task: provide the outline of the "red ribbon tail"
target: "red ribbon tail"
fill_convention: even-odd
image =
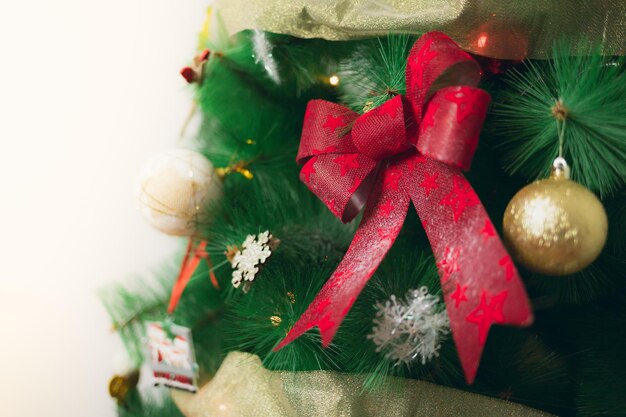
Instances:
[[[185,254],[180,267],[179,273],[172,289],[168,306],[168,314],[171,314],[174,310],[184,288],[180,286],[181,279],[184,275],[193,247],[193,238],[189,238]]]
[[[214,266],[210,257],[207,252],[204,257],[204,258],[207,263],[209,276],[212,284],[216,289],[220,290],[220,286],[214,271]]]
[[[172,290],[168,307],[168,313],[172,314],[176,307],[183,293],[193,274],[199,265],[200,262],[203,256],[199,255],[204,252],[207,244],[207,240],[203,240],[196,248],[194,256],[190,258],[193,246],[193,239],[190,238],[187,248],[185,257],[184,257],[179,274]]]
[[[429,159],[413,164],[414,169],[405,168],[409,181],[406,186],[429,239],[438,268],[453,337],[466,380],[470,384],[474,381],[491,325],[503,325],[528,326],[532,321],[532,313],[524,287],[515,267],[497,234],[481,202],[469,183],[459,171]]]
[[[342,317],[337,321],[332,321],[333,312],[329,305],[324,306],[324,300],[320,293],[283,340],[273,350],[278,351],[298,338],[312,328],[316,326],[320,329],[320,333],[323,347],[328,347],[331,343],[342,321]]]
[[[315,326],[319,327],[323,346],[329,347],[341,323],[362,290],[376,270],[393,244],[403,225],[410,201],[409,196],[398,188],[397,179],[398,171],[393,163],[381,171],[375,188],[369,197],[364,215],[353,240],[345,256],[333,274],[305,312],[283,340],[277,346],[274,350],[279,350]]]

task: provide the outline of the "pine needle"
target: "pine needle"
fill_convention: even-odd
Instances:
[[[494,105],[492,121],[498,147],[502,153],[501,161],[509,173],[522,175],[530,179],[545,178],[549,173],[552,161],[559,155],[559,144],[553,108],[560,101],[566,110],[566,125],[564,137],[564,156],[572,168],[572,178],[604,197],[626,184],[626,95],[626,73],[624,69],[624,59],[605,58],[591,48],[586,56],[572,56],[570,47],[563,41],[554,48],[552,60],[547,62],[527,61],[524,68],[511,70],[507,76],[506,81],[510,89],[504,92]]]
[[[145,321],[159,320],[164,317],[171,287],[175,274],[173,267],[172,274],[160,274],[161,278],[150,280],[139,278],[132,279],[125,283],[116,283],[100,290],[98,294],[112,321],[112,329],[118,333],[133,364],[139,368],[143,360],[144,356]]]
[[[407,35],[395,35],[384,38],[378,38],[359,45],[354,53],[345,60],[340,61],[339,68],[339,76],[341,80],[340,91],[340,99],[348,107],[357,112],[362,113],[380,105],[396,95],[405,93],[406,88],[405,81],[406,62],[415,37]]]

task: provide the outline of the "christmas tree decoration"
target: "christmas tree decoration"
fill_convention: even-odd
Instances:
[[[274,238],[268,230],[257,235],[248,235],[243,243],[241,248],[228,257],[233,268],[232,277],[232,284],[236,289],[244,282],[243,292],[248,292],[250,285],[255,279],[260,270],[260,268],[272,254],[272,251],[276,249],[280,242],[278,239]]]
[[[148,324],[147,334],[148,342],[149,361],[154,384],[193,392],[197,392],[197,368],[190,329],[169,323],[160,323],[154,322]]]
[[[353,241],[344,258],[313,302],[277,348],[281,349],[315,326],[319,327],[324,346],[331,342],[344,317],[393,244],[403,225],[409,205],[412,200],[423,224],[437,262],[443,286],[455,285],[468,298],[459,304],[448,291],[445,298],[450,325],[467,382],[473,383],[489,329],[493,324],[530,325],[532,314],[524,287],[481,202],[459,169],[469,169],[489,100],[488,94],[472,85],[479,83],[481,72],[475,61],[443,33],[431,32],[421,37],[411,49],[406,70],[406,97],[398,95],[361,116],[342,106],[328,101],[314,100],[308,103],[297,160],[303,167],[299,177],[326,205],[335,216],[345,222],[352,220],[365,203],[366,209]],[[427,102],[428,91],[434,84],[439,88]],[[491,231],[487,239],[483,239],[486,228]],[[370,175],[378,166],[378,175]]]
[[[186,253],[181,264],[179,274],[175,282],[172,290],[168,307],[168,313],[172,315],[184,291],[192,276],[198,267],[203,258],[208,266],[208,273],[212,284],[215,288],[220,289],[219,283],[215,275],[212,261],[206,249],[208,243],[205,239],[196,245],[194,250],[194,240],[190,238],[187,247]]]
[[[256,63],[261,64],[267,73],[268,77],[276,84],[280,84],[281,80],[280,74],[278,72],[277,63],[272,54],[273,45],[270,42],[265,32],[258,30],[254,30],[252,39],[254,48],[254,58]]]
[[[550,178],[532,183],[521,190],[513,197],[506,209],[503,222],[503,228],[505,240],[515,258],[530,269],[545,275],[568,275],[580,271],[594,261],[603,249],[607,238],[608,225],[607,216],[601,203],[594,194],[581,185],[569,179],[569,167],[563,158],[556,158]]]
[[[114,375],[147,365],[142,378],[179,389],[145,386],[127,390],[124,379],[116,383],[119,417],[231,416],[398,415],[493,415],[586,417],[621,414],[624,339],[619,330],[626,312],[623,293],[626,162],[626,60],[613,54],[626,54],[626,4],[616,0],[543,2],[352,0],[218,0],[208,12],[196,49],[200,55],[184,71],[199,123],[186,126],[193,150],[181,157],[165,156],[142,173],[139,204],[149,222],[169,234],[187,237],[187,246],[140,277],[111,286],[100,295],[132,364]],[[570,179],[562,162],[549,179],[550,166],[557,155],[574,164]],[[504,237],[493,224],[504,220]]]
[[[315,268],[302,269],[291,263],[282,262],[286,248],[272,255],[272,259],[263,268],[261,279],[256,279],[247,294],[237,290],[231,294],[240,301],[233,304],[224,320],[224,343],[229,351],[240,351],[253,353],[261,357],[264,365],[267,369],[294,372],[300,370],[308,371],[325,370],[339,370],[339,349],[334,344],[327,348],[321,347],[319,335],[302,338],[276,353],[273,350],[310,303],[323,284],[324,280],[332,270],[328,265],[319,265]]]
[[[439,355],[442,337],[449,332],[449,321],[444,305],[440,303],[439,297],[429,294],[427,287],[423,287],[418,290],[411,290],[406,294],[404,302],[398,300],[394,294],[383,304],[378,302],[376,306],[378,311],[374,323],[373,331],[368,337],[377,346],[376,351],[385,353],[388,358],[399,364],[407,364],[415,360],[419,360],[423,364]]]
[[[375,417],[388,416],[426,417],[439,416],[488,416],[493,415],[517,417],[549,417],[553,415],[502,399],[477,394],[435,384],[421,380],[394,378],[386,378],[385,388],[371,392],[363,392],[359,389],[365,376],[361,374],[350,374],[328,371],[297,372],[293,373],[271,371],[265,368],[257,356],[243,352],[230,352],[222,366],[213,379],[202,387],[196,395],[186,396],[175,393],[174,399],[188,417],[239,416],[288,417],[343,416]]]
[[[192,66],[183,67],[180,71],[181,76],[190,84],[195,82],[200,83],[202,82],[204,71],[204,65],[208,60],[211,53],[209,49],[205,49],[194,57]]]
[[[497,13],[492,13],[492,15],[467,35],[470,50],[477,55],[485,57],[496,57],[509,60],[516,61],[522,60],[528,56],[528,38],[524,27],[519,27],[510,21],[506,21],[498,18]]]
[[[623,104],[623,98],[626,93],[626,76],[623,57],[615,58],[603,56],[586,42],[587,50],[579,54],[573,52],[571,43],[561,43],[554,46],[551,61],[529,61],[509,71],[504,79],[508,88],[504,89],[495,101],[490,129],[494,134],[493,143],[507,172],[520,175],[530,180],[542,179],[550,175],[550,167],[555,155],[559,154],[569,161],[576,161],[577,167],[585,167],[572,171],[572,179],[603,197],[610,195],[626,184],[626,173],[623,168],[626,164],[626,108]],[[560,135],[561,122],[567,126],[563,133],[564,145],[559,152],[559,143],[553,139]]]
[[[424,363],[418,357],[408,362],[399,362],[386,354],[388,350],[377,351],[377,346],[371,337],[380,311],[379,306],[384,305],[394,295],[399,305],[408,306],[407,296],[416,290],[425,287],[429,289],[428,295],[440,300],[434,306],[435,313],[441,313],[440,317],[448,322],[447,329],[449,334],[449,321],[443,300],[445,295],[441,288],[437,267],[431,255],[415,249],[416,245],[415,240],[403,234],[396,242],[390,253],[382,263],[355,302],[334,339],[334,344],[340,348],[341,360],[347,372],[366,375],[362,389],[369,391],[384,390],[389,377],[413,378],[446,385],[453,382],[464,385],[463,372],[459,365],[458,356],[452,337],[448,334],[440,334],[437,355]]]
[[[113,376],[110,381],[108,386],[109,390],[109,395],[117,400],[119,404],[125,403],[128,395],[130,391],[136,388],[138,383],[140,374],[138,370],[133,370],[125,374]]]
[[[556,0],[549,7],[542,1],[504,2],[500,0],[467,0],[460,2],[451,2],[447,0],[433,0],[414,2],[399,0],[343,0],[338,8],[337,0],[217,0],[215,4],[221,11],[226,28],[230,34],[249,29],[257,29],[304,38],[321,38],[334,41],[359,39],[375,36],[385,36],[390,33],[403,33],[420,34],[435,30],[445,32],[465,50],[477,54],[484,52],[484,44],[476,42],[474,29],[486,23],[490,23],[493,44],[487,52],[497,59],[515,59],[519,46],[510,44],[520,36],[528,43],[528,57],[544,59],[550,56],[551,47],[555,41],[567,38],[575,48],[572,55],[585,54],[585,45],[591,42],[603,42],[603,54],[608,55],[626,55],[626,41],[623,35],[626,25],[622,17],[626,15],[626,4],[619,0],[599,0],[591,4],[584,0]],[[514,27],[517,35],[512,38],[508,35]],[[571,15],[571,10],[576,11],[576,16]]]
[[[167,151],[152,158],[143,166],[138,181],[138,203],[139,209],[144,218],[154,227],[167,234],[175,236],[192,236],[196,234],[198,225],[209,221],[208,214],[209,204],[215,204],[222,197],[222,186],[221,181],[214,171],[213,166],[205,157],[194,151],[180,149]]]

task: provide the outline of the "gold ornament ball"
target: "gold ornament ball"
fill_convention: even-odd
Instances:
[[[206,213],[207,205],[211,202],[217,201],[222,196],[222,184],[211,163],[202,154],[188,150],[179,149],[167,151],[152,158],[143,166],[138,181],[138,207],[144,218],[154,227],[167,234],[177,236],[191,236],[195,234],[198,224],[208,221]]]
[[[110,380],[109,385],[109,393],[111,397],[116,399],[120,402],[124,402],[130,390],[136,388],[139,380],[139,370],[135,370],[123,375],[116,375]]]
[[[554,169],[550,178],[534,182],[521,190],[512,198],[505,211],[503,222],[503,231],[505,240],[514,257],[522,264],[534,271],[546,275],[561,276],[578,272],[594,261],[600,253],[606,241],[608,228],[607,216],[601,203],[595,195],[582,185],[568,179],[567,165],[565,170]]]

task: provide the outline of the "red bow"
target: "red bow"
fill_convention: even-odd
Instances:
[[[494,324],[529,325],[533,320],[526,293],[514,265],[478,197],[458,168],[469,169],[490,99],[487,93],[477,88],[481,73],[479,65],[444,33],[430,32],[419,38],[409,54],[406,73],[406,96],[397,96],[361,116],[339,104],[315,99],[308,104],[297,161],[303,165],[300,177],[337,217],[346,222],[351,221],[365,204],[364,215],[346,255],[324,287],[276,350],[288,344],[314,326],[319,326],[324,347],[330,344],[344,317],[392,245],[401,230],[410,202],[414,204],[429,239],[438,267],[453,336],[467,382],[473,382],[490,326]]]

